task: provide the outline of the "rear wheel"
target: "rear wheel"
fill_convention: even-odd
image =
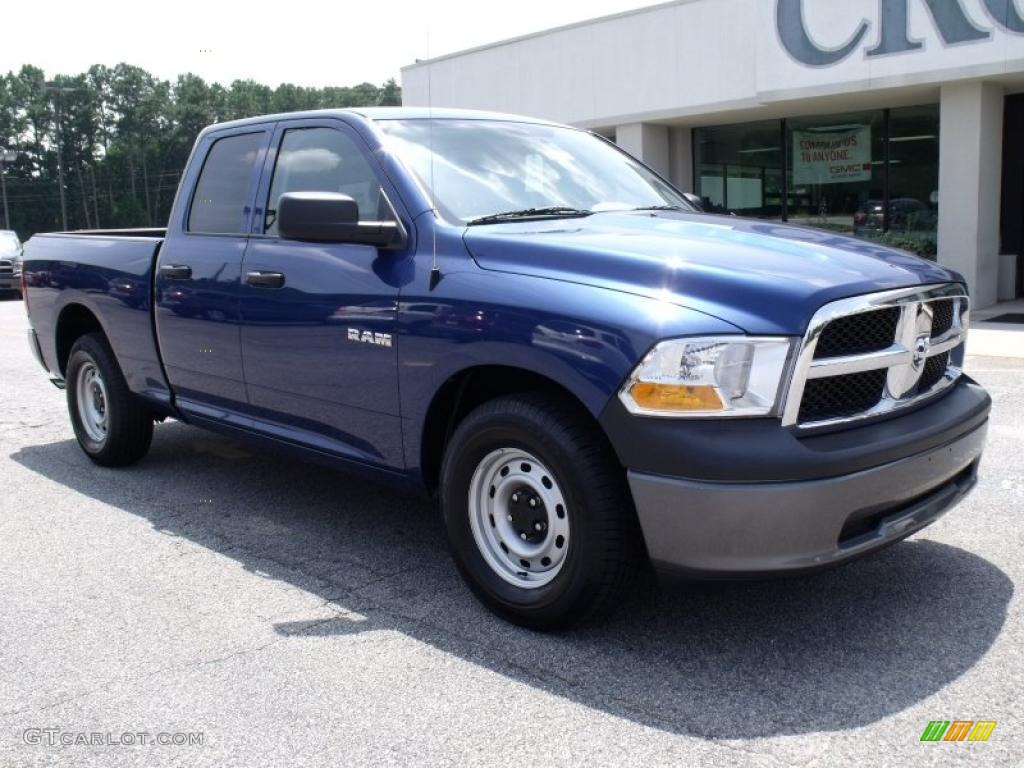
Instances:
[[[69,412],[76,437],[82,449],[94,463],[109,466],[122,466],[138,461],[148,452],[153,433],[153,414],[129,391],[123,375],[105,338],[100,333],[85,334],[73,344],[66,371],[66,388]]]
[[[449,540],[458,568],[475,594],[492,610],[512,622],[538,629],[558,629],[604,612],[616,605],[629,576],[643,568],[643,552],[624,475],[604,437],[588,415],[575,404],[544,395],[525,395],[498,399],[478,407],[461,422],[450,440],[442,469],[442,506]]]

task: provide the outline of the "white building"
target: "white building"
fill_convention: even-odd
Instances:
[[[697,192],[712,209],[804,223],[915,246],[967,275],[978,308],[1024,292],[1024,5],[1018,0],[679,0],[650,8],[580,23],[412,64],[402,71],[403,101],[408,105],[474,108],[539,116],[589,128],[613,138],[686,191]]]

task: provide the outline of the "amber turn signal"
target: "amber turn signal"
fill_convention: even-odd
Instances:
[[[705,385],[693,386],[674,384],[663,384],[638,381],[632,384],[629,393],[637,405],[644,409],[654,411],[715,411],[724,409],[722,401],[714,387]]]

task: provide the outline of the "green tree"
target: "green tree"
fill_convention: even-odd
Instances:
[[[96,64],[78,75],[57,74],[48,88],[44,70],[28,65],[0,77],[0,146],[18,151],[18,160],[7,167],[6,179],[13,227],[25,238],[38,231],[61,228],[58,152],[64,172],[68,228],[159,226],[166,222],[177,184],[198,132],[211,123],[277,112],[312,109],[401,104],[400,89],[393,79],[378,87],[370,83],[313,89],[285,83],[274,89],[251,80],[236,80],[226,87],[186,72],[172,82],[156,78],[142,68],[122,63],[112,67]]]
[[[393,78],[386,81],[380,92],[378,100],[378,104],[382,106],[401,106],[401,89]]]
[[[227,109],[226,119],[240,119],[246,117],[263,114],[271,114],[274,110],[274,91],[267,86],[251,80],[237,80],[232,83],[228,92],[226,105]]]

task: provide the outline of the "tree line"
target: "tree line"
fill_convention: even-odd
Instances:
[[[392,78],[379,87],[368,82],[348,87],[307,88],[285,83],[274,88],[249,80],[236,80],[226,87],[187,73],[173,81],[158,79],[143,69],[123,63],[113,67],[95,65],[79,75],[58,75],[49,81],[42,69],[29,65],[0,77],[0,151],[16,152],[16,159],[3,165],[9,223],[0,207],[0,228],[14,229],[24,240],[36,232],[64,229],[165,226],[179,179],[197,134],[210,123],[262,114],[310,109],[401,104],[400,88]]]

